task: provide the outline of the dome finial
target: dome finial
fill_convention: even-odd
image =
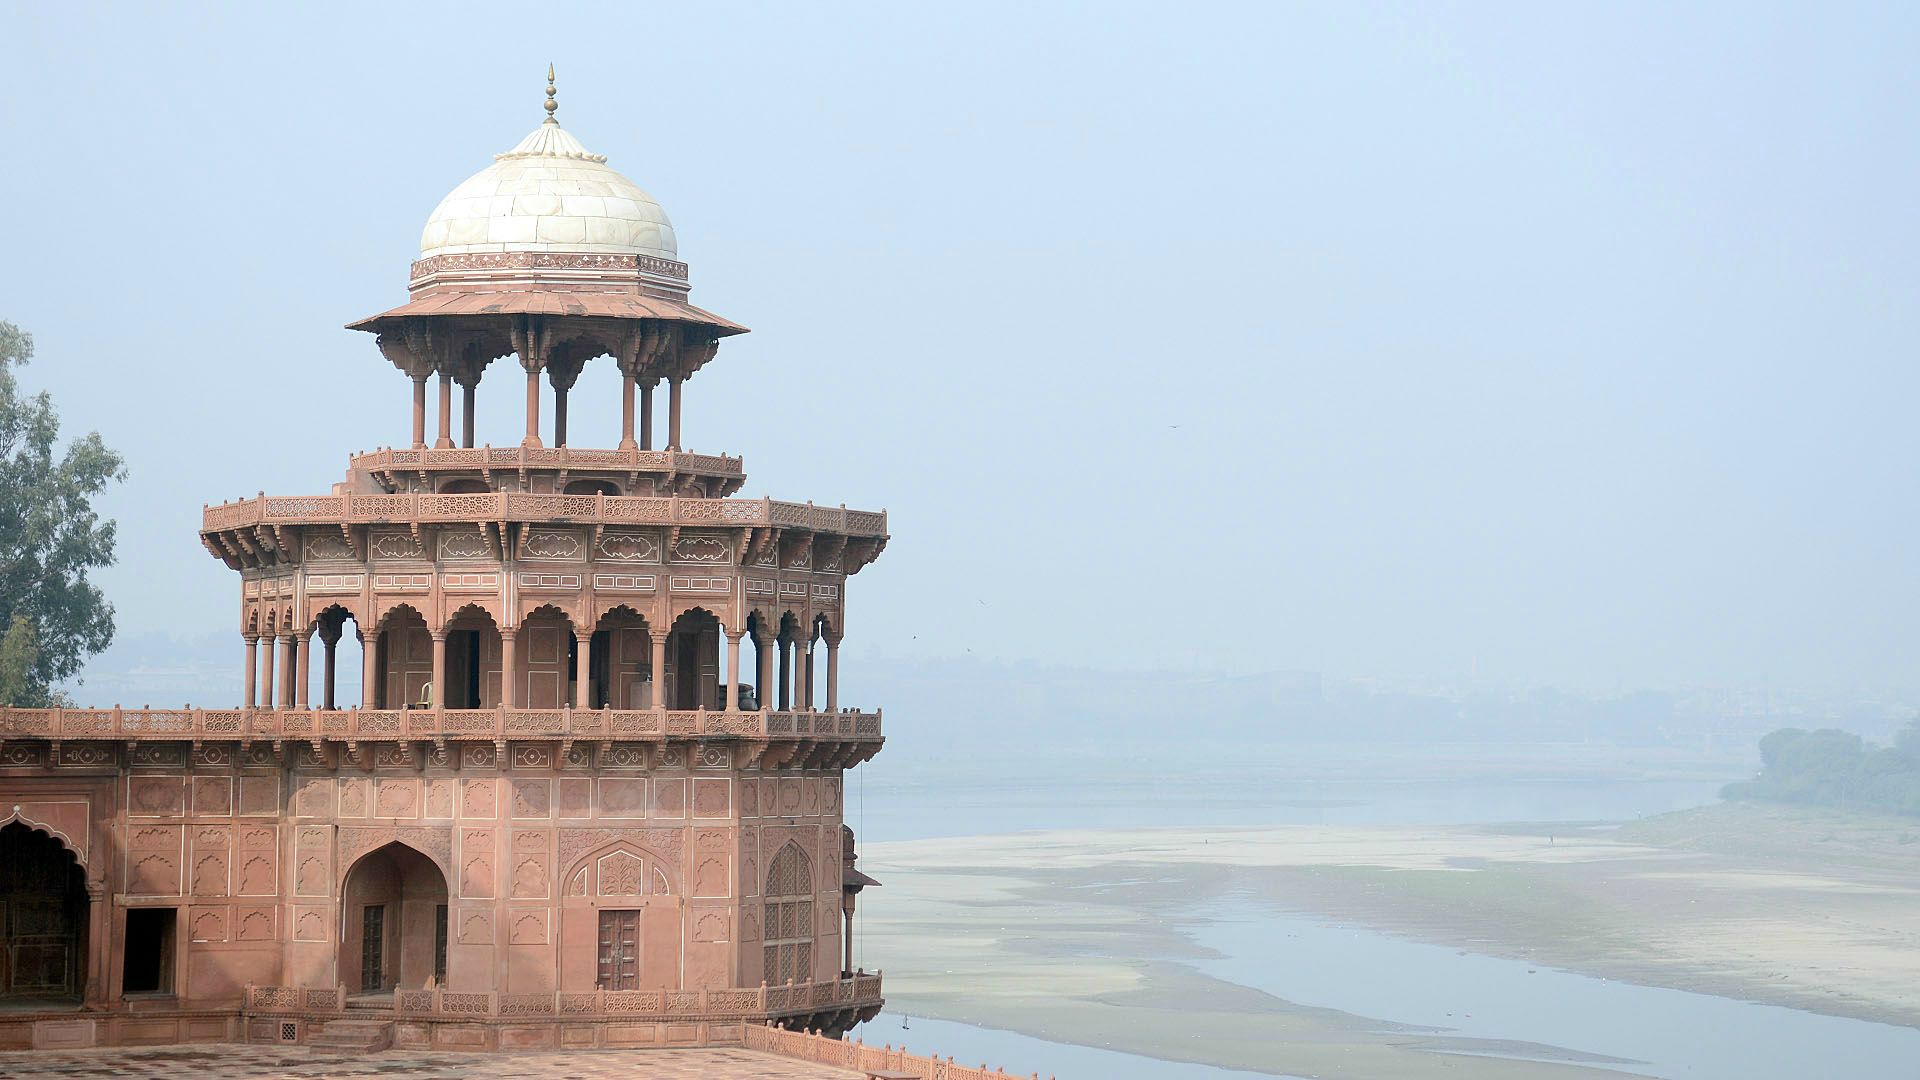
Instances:
[[[546,99],[544,106],[547,116],[544,122],[558,124],[554,116],[557,109],[557,104],[555,84],[555,74],[553,66],[550,62],[548,76],[548,83],[546,91]]]

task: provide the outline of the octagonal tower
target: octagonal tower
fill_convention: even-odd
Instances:
[[[740,458],[684,450],[679,409],[686,384],[742,326],[692,305],[672,226],[658,203],[558,125],[551,73],[543,123],[446,197],[428,220],[404,305],[354,323],[411,382],[410,444],[351,457],[345,478],[322,495],[263,496],[204,509],[203,545],[239,575],[238,627],[246,645],[243,701],[235,709],[7,711],[0,799],[86,872],[73,941],[75,997],[109,1016],[139,1010],[142,1040],[169,1022],[182,1040],[213,1034],[208,1016],[231,1015],[229,1038],[445,1047],[573,1046],[737,1042],[743,1025],[771,1021],[841,1031],[881,1007],[879,976],[853,970],[849,945],[860,876],[842,812],[842,773],[881,748],[881,715],[841,707],[837,677],[849,582],[888,542],[885,513],[733,496],[745,480]],[[622,441],[613,448],[576,448],[567,441],[568,396],[585,364],[605,360],[621,372]],[[515,446],[475,446],[474,401],[487,372],[523,372],[526,425]],[[361,652],[359,687],[336,685],[341,644]],[[654,390],[666,384],[664,444],[656,447]],[[88,1038],[118,1041],[112,1023]]]

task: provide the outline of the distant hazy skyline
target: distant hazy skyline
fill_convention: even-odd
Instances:
[[[1098,668],[1220,668],[1598,687],[1719,684],[1895,695],[1920,688],[1916,198],[1916,12],[1843,5],[1323,5],[605,6],[452,4],[285,6],[9,5],[3,12],[0,315],[35,333],[39,355],[22,380],[54,394],[71,435],[97,428],[132,469],[103,507],[122,523],[121,564],[102,577],[125,633],[237,631],[237,579],[198,544],[200,504],[244,495],[324,493],[353,450],[407,441],[409,385],[348,322],[400,303],[422,223],[441,196],[537,125],[547,62],[556,64],[562,124],[660,200],[676,226],[698,303],[754,328],[688,385],[687,444],[746,457],[749,494],[890,509],[894,543],[850,585],[848,658],[1002,658]],[[574,392],[572,443],[609,446],[618,436],[617,375],[601,360]],[[481,439],[517,442],[521,382],[501,364],[480,385]]]

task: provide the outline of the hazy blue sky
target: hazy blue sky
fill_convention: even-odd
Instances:
[[[73,431],[96,428],[129,457],[133,477],[107,503],[125,529],[121,565],[105,576],[126,633],[233,626],[237,581],[197,543],[200,503],[247,494],[325,492],[353,450],[407,440],[409,386],[347,322],[400,303],[422,221],[443,194],[537,124],[546,63],[558,65],[562,123],[659,199],[676,225],[700,303],[754,328],[688,386],[688,445],[746,455],[749,493],[892,510],[893,546],[851,586],[850,657],[965,655],[1116,667],[1305,668],[1407,679],[1466,675],[1574,686],[1756,683],[1880,694],[1920,686],[1916,376],[1916,17],[1912,6],[1636,5],[787,5],[329,4],[319,6],[6,5],[0,71],[0,315],[34,331],[41,355],[24,377],[54,393]],[[576,391],[574,443],[612,444],[618,381],[604,361]],[[521,382],[496,366],[481,387],[481,438],[517,442]]]

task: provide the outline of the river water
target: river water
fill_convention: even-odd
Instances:
[[[1596,978],[1423,943],[1359,926],[1284,912],[1244,899],[1218,903],[1183,931],[1218,957],[1191,963],[1203,973],[1297,1003],[1467,1038],[1529,1043],[1622,1061],[1605,1066],[1626,1075],[1791,1080],[1813,1077],[1920,1077],[1920,1030]],[[1057,771],[1027,776],[1018,761],[996,763],[972,777],[955,761],[849,778],[848,818],[869,840],[900,840],[1033,829],[1290,824],[1452,824],[1620,821],[1710,803],[1723,783],[1744,773],[1746,762],[1714,762],[1697,769],[1662,768],[1637,776],[1606,769],[1572,774],[1549,757],[1464,775],[1423,775],[1421,768],[1370,769],[1348,760],[1279,764],[1226,760],[1212,770],[1106,761],[1064,783]],[[888,1015],[860,1029],[862,1038],[1060,1076],[1122,1080],[1242,1080],[1279,1074],[1232,1071],[1069,1045],[963,1024]]]
[[[1216,905],[1188,935],[1221,956],[1193,965],[1213,977],[1262,990],[1286,1000],[1474,1038],[1525,1041],[1636,1062],[1609,1068],[1661,1078],[1739,1077],[1743,1080],[1805,1080],[1816,1077],[1920,1077],[1920,1030],[1719,997],[1595,978],[1410,940],[1362,927],[1278,912],[1248,900]]]

